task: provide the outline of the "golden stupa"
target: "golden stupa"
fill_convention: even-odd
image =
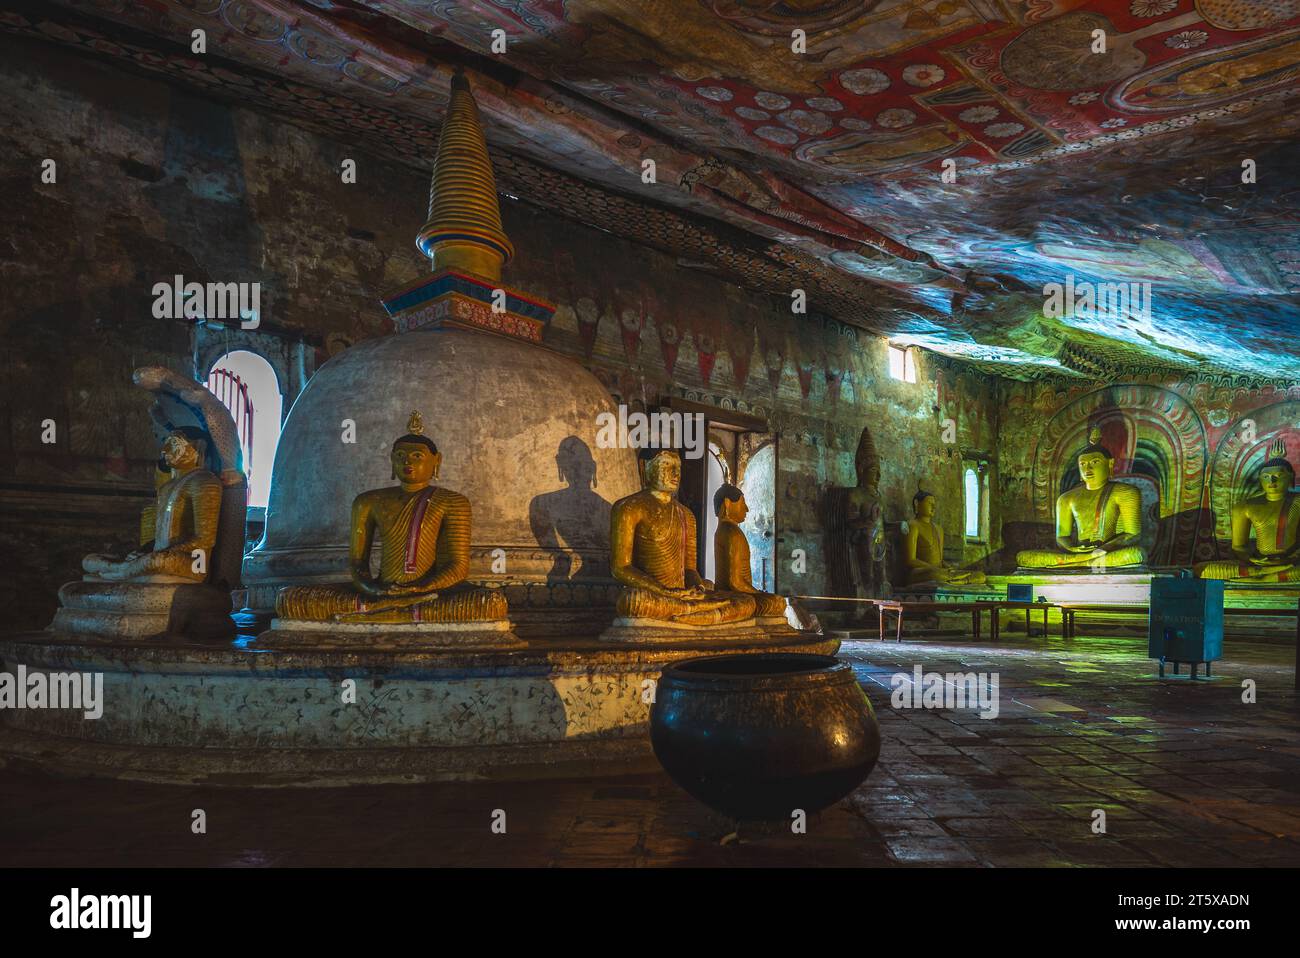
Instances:
[[[448,111],[441,130],[430,190],[428,219],[418,234],[416,242],[422,253],[432,259],[434,273],[445,269],[465,271],[493,283],[500,283],[502,266],[513,258],[514,250],[502,227],[495,179],[476,103],[462,73],[458,72],[452,78]]]
[[[554,305],[501,283],[502,267],[514,256],[514,249],[503,228],[493,170],[476,103],[464,75],[458,72],[452,78],[448,111],[443,124],[431,182],[428,219],[417,234],[417,247],[432,260],[433,274],[384,297],[383,303],[399,332],[445,325],[473,328],[538,343],[555,309]]]

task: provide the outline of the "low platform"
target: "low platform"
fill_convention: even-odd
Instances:
[[[1295,610],[1300,602],[1300,583],[1262,583],[1252,584],[1226,582],[1225,587],[1224,609],[1243,608],[1271,608]]]
[[[609,644],[592,638],[526,641],[516,649],[386,649],[307,646],[275,647],[258,637],[219,642],[139,643],[47,632],[0,638],[0,660],[5,671],[103,673],[103,714],[95,721],[75,709],[6,709],[0,712],[0,762],[35,765],[55,773],[183,784],[327,787],[377,783],[548,778],[622,774],[656,768],[648,736],[648,715],[656,680],[667,663],[709,654],[785,651],[835,654],[838,638],[790,630],[785,634],[763,632],[728,642],[681,635],[668,642]]]
[[[900,586],[895,588],[892,599],[903,602],[952,603],[966,603],[976,601],[994,601],[1005,598],[1005,589],[986,584],[985,585],[960,587],[950,586],[935,588]]]
[[[1042,597],[1048,602],[1087,603],[1125,605],[1146,605],[1150,599],[1150,583],[1153,578],[1178,575],[1178,570],[1146,568],[1105,573],[1094,573],[1088,570],[1078,572],[1019,570],[1009,575],[988,576],[989,585],[998,589],[1005,598],[1007,584],[1033,584],[1035,598]]]
[[[368,651],[385,651],[401,649],[508,649],[523,648],[527,645],[515,635],[509,620],[460,623],[401,623],[325,622],[276,618],[272,620],[270,630],[257,635],[258,646],[267,649],[305,648]]]

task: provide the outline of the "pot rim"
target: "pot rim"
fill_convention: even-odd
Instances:
[[[664,668],[660,680],[661,688],[665,683],[677,687],[705,689],[720,692],[732,691],[740,692],[786,688],[805,688],[843,683],[846,679],[856,685],[856,679],[849,664],[833,656],[811,653],[780,652],[776,653],[747,653],[701,656],[673,663]],[[801,661],[810,666],[766,673],[746,674],[700,670],[701,664],[750,659],[787,660],[793,664]]]

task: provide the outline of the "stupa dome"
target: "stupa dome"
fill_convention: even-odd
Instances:
[[[392,485],[389,452],[415,410],[422,414],[425,433],[444,455],[438,483],[469,498],[473,517],[470,580],[507,586],[513,614],[523,606],[586,605],[607,603],[610,505],[640,488],[633,450],[597,447],[597,414],[617,409],[599,379],[570,359],[519,339],[445,326],[362,341],[325,364],[309,381],[287,418],[275,458],[264,538],[244,563],[250,608],[269,611],[280,585],[347,581],[351,502],[361,491]],[[351,422],[356,441],[344,441]]]

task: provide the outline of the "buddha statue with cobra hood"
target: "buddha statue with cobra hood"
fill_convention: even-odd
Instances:
[[[133,383],[153,396],[149,413],[161,442],[161,456],[154,470],[155,499],[140,518],[139,547],[125,555],[89,554],[83,560],[84,579],[63,585],[59,592],[61,605],[51,627],[57,632],[98,635],[131,640],[153,640],[181,634],[191,638],[223,638],[234,633],[231,593],[240,587],[247,491],[240,443],[234,421],[216,396],[191,378],[162,367],[150,366],[134,370]]]

